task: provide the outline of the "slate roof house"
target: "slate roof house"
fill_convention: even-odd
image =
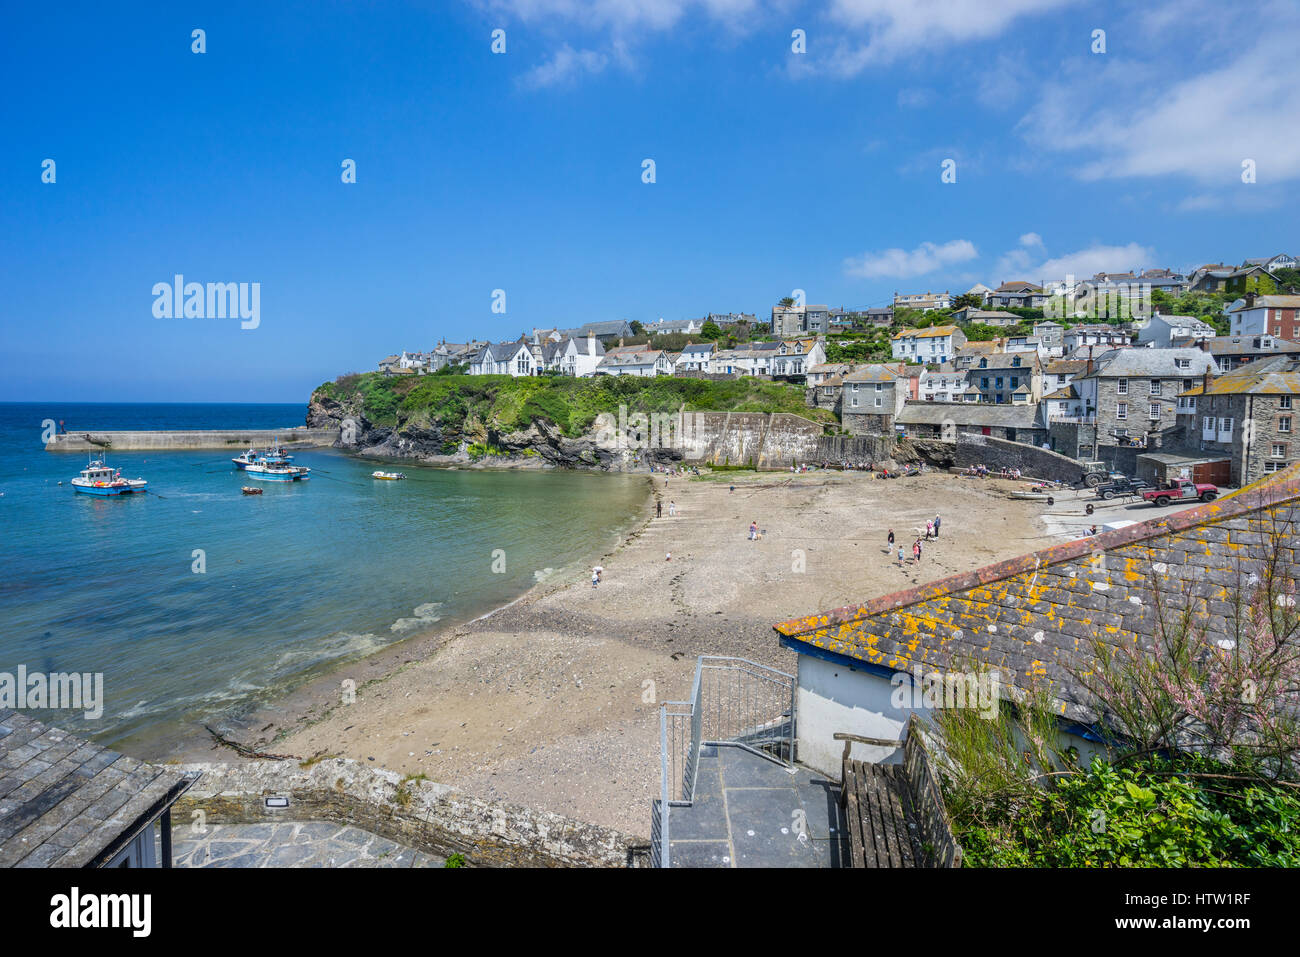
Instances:
[[[1078,746],[1083,763],[1106,750],[1095,730],[1096,705],[1078,676],[1092,661],[1094,638],[1115,646],[1133,642],[1149,650],[1159,625],[1155,589],[1169,615],[1189,599],[1195,602],[1212,639],[1235,640],[1234,588],[1264,561],[1271,528],[1289,528],[1300,500],[1300,482],[1295,467],[1256,485],[1178,514],[1046,548],[1026,555],[845,607],[784,621],[774,626],[781,645],[798,653],[796,749],[801,762],[829,774],[839,767],[842,744],[831,736],[837,732],[896,741],[913,713],[922,713],[913,697],[892,694],[898,682],[908,685],[917,668],[925,674],[988,668],[998,671],[998,691],[1006,700],[1035,685],[1048,690],[1066,743]],[[853,743],[853,757],[884,762],[901,760],[900,749]],[[1292,550],[1282,549],[1285,579],[1300,574]],[[944,515],[943,532],[948,534],[960,516]]]
[[[1230,484],[1242,485],[1287,468],[1300,458],[1300,361],[1296,355],[1284,355],[1252,362],[1205,383],[1197,382],[1185,395],[1195,398],[1194,410],[1200,428],[1193,433],[1199,440],[1198,450],[1218,453],[1230,460]]]
[[[1178,395],[1194,387],[1206,374],[1217,375],[1219,370],[1212,356],[1200,348],[1158,349],[1124,348],[1101,353],[1093,371],[1073,380],[1086,408],[1094,411],[1099,445],[1146,444],[1149,436],[1176,425]]]
[[[977,402],[911,402],[906,404],[894,420],[899,432],[909,438],[932,438],[955,442],[958,433],[971,433],[1031,444],[1040,444],[1046,433],[1038,421],[1037,406],[1030,404],[998,404]]]
[[[170,809],[199,776],[143,763],[32,719],[16,710],[0,710],[0,867],[172,867]],[[162,855],[158,858],[155,846],[155,824],[160,832]]]
[[[1279,355],[1293,355],[1300,354],[1300,342],[1283,339],[1266,334],[1260,335],[1241,335],[1219,336],[1207,340],[1206,345],[1222,371],[1226,372],[1262,358],[1269,358]]]
[[[474,375],[502,374],[517,377],[531,376],[541,374],[541,356],[535,355],[529,343],[521,339],[513,342],[503,343],[490,343],[481,348],[470,361],[469,374]]]
[[[1160,348],[1169,348],[1194,345],[1199,341],[1215,337],[1218,333],[1213,326],[1201,319],[1191,316],[1165,315],[1157,313],[1137,327],[1137,336],[1136,345]]]
[[[872,364],[861,367],[854,372],[842,377],[841,420],[844,426],[852,435],[893,435],[895,418],[904,407],[908,396],[908,374],[905,366],[899,363],[891,366]]]
[[[966,388],[975,392],[979,402],[999,404],[1035,404],[1042,396],[1042,365],[1036,353],[1019,353],[1005,352],[980,357],[966,373]]]

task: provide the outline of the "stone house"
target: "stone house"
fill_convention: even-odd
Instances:
[[[979,395],[976,401],[995,404],[1036,404],[1042,396],[1042,364],[1036,353],[1017,353],[1006,352],[980,357],[966,373],[967,390],[973,390]]]
[[[894,420],[898,433],[910,438],[931,438],[954,442],[959,433],[969,433],[1037,445],[1044,439],[1046,431],[1038,421],[1037,407],[1029,404],[1014,405],[973,402],[915,402],[907,404]]]
[[[1178,396],[1189,391],[1207,374],[1217,375],[1220,369],[1207,351],[1196,348],[1163,349],[1125,348],[1106,352],[1098,356],[1094,370],[1072,380],[1083,401],[1085,413],[1095,417],[1099,445],[1146,445],[1149,437],[1176,426]]]
[[[1217,331],[1210,324],[1196,317],[1190,316],[1164,315],[1156,313],[1150,319],[1138,326],[1136,345],[1158,348],[1169,348],[1194,345],[1200,341],[1216,337]]]
[[[1197,433],[1199,451],[1222,453],[1230,459],[1230,484],[1245,485],[1286,468],[1300,459],[1300,359],[1294,355],[1259,360],[1215,378],[1208,385],[1198,382],[1188,392],[1196,401],[1194,413],[1200,427]]]
[[[894,435],[894,419],[906,404],[908,385],[905,369],[898,365],[869,364],[842,378],[841,422],[850,433],[856,435]]]

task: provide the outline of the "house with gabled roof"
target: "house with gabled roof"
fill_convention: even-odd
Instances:
[[[1252,486],[1182,512],[1057,545],[849,606],[797,617],[773,625],[781,645],[797,653],[796,733],[799,761],[831,775],[840,765],[843,746],[836,733],[897,741],[912,714],[927,717],[918,695],[895,693],[927,677],[996,673],[999,698],[1015,702],[1030,687],[1046,690],[1065,742],[1078,748],[1082,762],[1107,753],[1097,723],[1105,719],[1081,677],[1095,659],[1094,640],[1113,647],[1153,648],[1163,614],[1176,614],[1186,601],[1194,601],[1211,640],[1235,642],[1251,610],[1233,601],[1238,589],[1264,566],[1266,537],[1278,528],[1291,529],[1300,500],[1300,467],[1292,467]],[[854,758],[897,763],[902,750],[893,746],[853,744]],[[1283,548],[1283,580],[1300,576],[1293,552]],[[943,535],[951,535],[961,519],[940,508]]]
[[[469,375],[483,375],[498,374],[519,377],[538,375],[542,370],[540,354],[535,354],[530,343],[522,338],[513,342],[499,343],[490,343],[482,347],[470,361]]]
[[[967,342],[966,334],[954,324],[917,329],[905,329],[895,334],[891,340],[892,357],[910,362],[926,364],[931,363],[939,364],[949,361]]]

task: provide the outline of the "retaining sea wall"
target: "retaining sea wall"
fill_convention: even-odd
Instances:
[[[316,447],[333,445],[340,435],[337,428],[317,429],[294,428],[281,430],[188,430],[166,431],[74,431],[53,436],[44,448],[48,451],[82,452],[102,450],[115,451],[133,451],[137,450],[164,451],[199,449],[230,449],[237,452],[252,447],[263,448],[278,440],[287,447]]]
[[[446,785],[406,778],[396,772],[347,759],[327,759],[306,767],[293,760],[261,761],[237,764],[198,763],[180,766],[179,770],[200,772],[202,776],[173,808],[173,820],[180,825],[201,820],[204,824],[318,820],[350,825],[442,858],[461,853],[469,866],[582,867],[648,866],[648,843],[615,830],[516,805],[488,802],[464,794]],[[267,798],[285,798],[288,806],[267,808]]]

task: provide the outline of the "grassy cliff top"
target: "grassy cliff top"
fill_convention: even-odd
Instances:
[[[450,375],[388,376],[376,372],[345,375],[316,389],[312,400],[331,399],[339,402],[353,414],[359,410],[372,423],[383,426],[438,425],[458,431],[467,423],[477,423],[505,432],[526,429],[535,419],[547,419],[570,437],[578,437],[590,428],[599,412],[617,415],[621,404],[631,413],[690,411],[787,412],[830,423],[837,421],[829,411],[805,407],[803,387],[747,377],[726,381],[665,377],[603,376],[587,378],[560,376],[527,377]]]

